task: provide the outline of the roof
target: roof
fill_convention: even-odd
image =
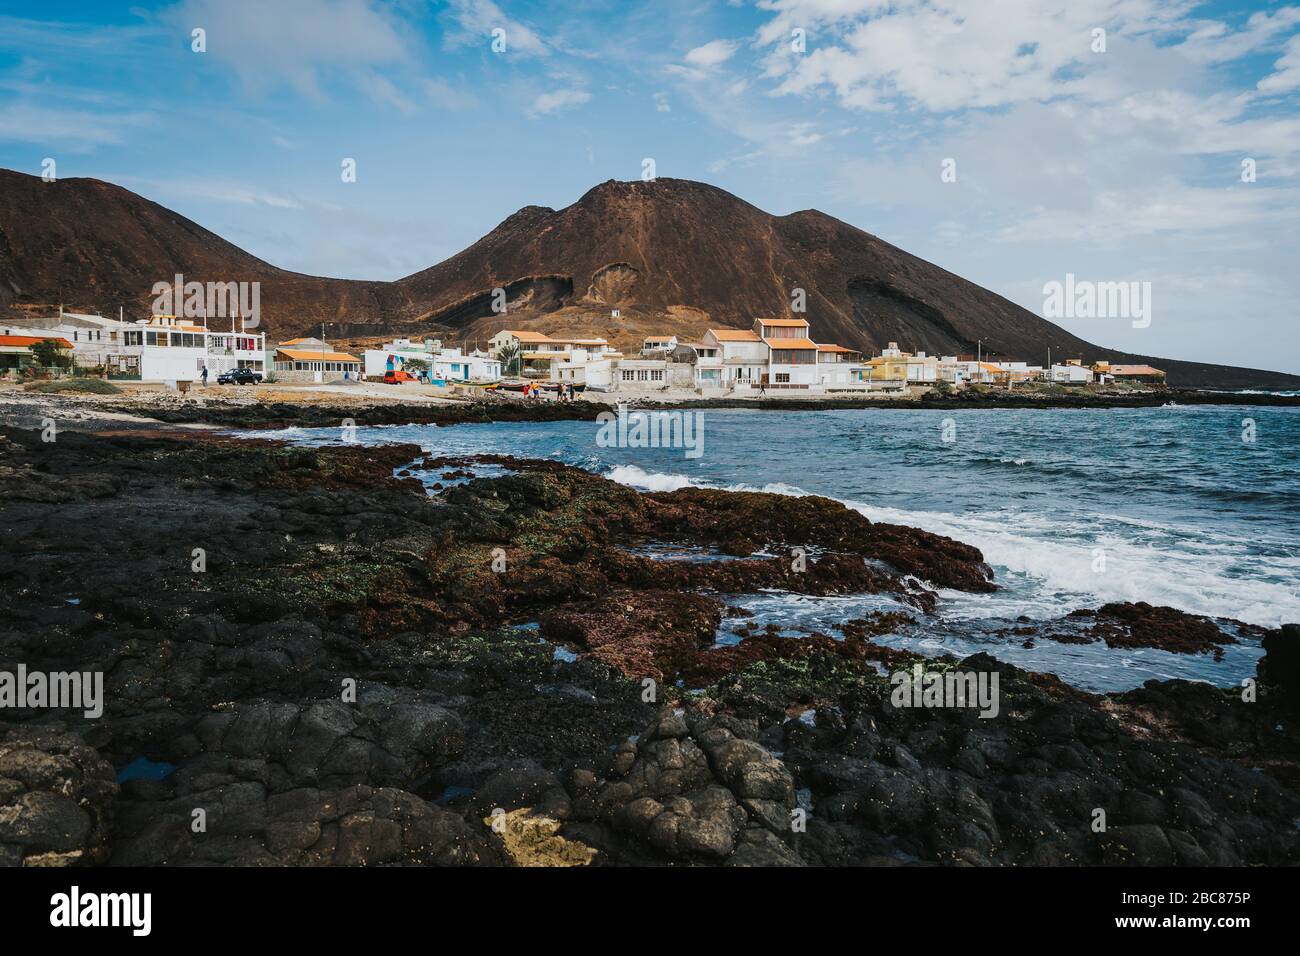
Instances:
[[[853,349],[835,344],[817,344],[817,350],[823,352],[860,354],[859,350]]]
[[[284,345],[294,345],[308,343],[314,343],[321,340],[308,337],[300,337],[288,340],[279,344]]]
[[[749,329],[707,329],[708,333],[720,342],[758,342],[763,341],[757,333]]]
[[[535,343],[552,342],[554,340],[544,334],[532,331],[514,330],[503,330],[504,333],[513,337],[524,343]]]
[[[1110,373],[1116,375],[1165,375],[1163,371],[1148,365],[1120,365],[1112,364],[1109,368]]]
[[[295,361],[326,361],[360,363],[359,359],[346,353],[334,352],[323,352],[318,350],[296,349],[288,349],[280,347],[276,349],[277,354],[285,355]]]
[[[774,351],[779,350],[818,350],[817,344],[806,338],[780,338],[778,339],[769,339],[765,340]]]
[[[986,371],[996,374],[1001,374],[1007,371],[1001,367],[987,362],[979,362],[980,367]]]
[[[799,319],[758,319],[757,321],[765,326],[780,327],[808,327],[809,323],[805,320]]]
[[[15,347],[29,347],[41,341],[52,340],[59,344],[60,348],[67,349],[72,349],[73,345],[62,337],[55,338],[43,336],[0,335],[0,345]]]
[[[675,338],[675,335],[661,335],[659,336],[648,336],[643,339],[643,342],[668,341]]]
[[[92,330],[103,329],[102,324],[75,317],[69,314],[62,316],[39,317],[24,315],[0,319],[0,326],[13,327],[47,329],[53,329],[60,326]]]

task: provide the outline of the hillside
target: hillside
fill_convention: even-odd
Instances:
[[[979,339],[985,352],[1041,363],[1047,355],[1152,363],[1168,371],[1170,384],[1190,386],[1296,388],[1300,376],[1121,353],[1084,341],[1017,304],[815,209],[775,217],[714,186],[683,180],[601,183],[564,210],[525,206],[467,249],[436,265],[392,283],[319,278],[277,269],[168,209],[119,187],[87,178],[44,183],[39,178],[0,169],[0,306],[37,303],[146,315],[152,284],[182,272],[189,281],[260,281],[263,325],[274,337],[304,334],[328,322],[331,337],[350,338],[425,332],[481,342],[505,325],[556,331],[600,332],[624,345],[655,330],[695,336],[710,325],[748,326],[754,317],[790,314],[793,289],[803,289],[814,338],[874,351],[893,340],[906,349],[948,354],[974,352]],[[506,315],[491,311],[494,288],[506,290]]]

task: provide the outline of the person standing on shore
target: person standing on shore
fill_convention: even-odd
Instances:
[[[202,384],[205,388],[208,382],[208,369],[205,364],[201,371],[201,378]]]

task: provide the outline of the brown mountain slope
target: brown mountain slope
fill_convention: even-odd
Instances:
[[[152,284],[180,272],[190,281],[261,281],[263,324],[274,336],[289,337],[331,323],[329,335],[346,337],[429,330],[480,340],[506,325],[558,330],[600,331],[624,343],[655,330],[695,335],[709,325],[749,326],[755,316],[790,315],[793,290],[803,288],[815,338],[875,351],[890,341],[935,353],[974,352],[979,339],[986,352],[1042,363],[1049,347],[1058,356],[1149,362],[1168,370],[1171,384],[1225,387],[1299,387],[1300,376],[1131,355],[1092,345],[1003,298],[832,217],[810,210],[777,218],[713,186],[682,180],[602,183],[562,211],[530,205],[516,212],[478,242],[440,264],[392,283],[317,278],[277,269],[163,207],[96,179],[44,183],[38,178],[0,169],[0,304],[46,302],[147,314]],[[504,316],[492,310],[494,288],[505,289],[508,311]]]
[[[38,177],[0,169],[0,306],[21,303],[65,304],[69,308],[115,314],[121,306],[129,318],[149,315],[154,282],[169,282],[179,273],[188,281],[260,281],[264,323],[272,332],[305,331],[322,323],[367,323],[408,308],[395,284],[321,278],[277,269],[171,210],[118,186],[94,179],[69,179],[46,183]]]
[[[806,314],[816,339],[877,351],[892,340],[906,349],[945,354],[975,352],[980,339],[985,352],[1042,364],[1050,347],[1054,356],[1150,363],[1167,370],[1171,384],[1224,387],[1298,387],[1300,376],[1133,355],[1090,344],[1004,298],[815,209],[774,217],[716,187],[684,180],[660,179],[650,183],[607,181],[561,211],[529,206],[510,217],[480,241],[442,263],[399,281],[413,300],[429,304],[429,316],[479,336],[505,324],[490,312],[488,289],[501,285],[529,318],[538,312],[528,294],[570,307],[547,318],[580,322],[582,310],[610,330],[609,308],[616,307],[643,329],[643,314],[684,313],[681,328],[694,333],[708,324],[749,326],[755,316],[790,315],[793,289],[806,290]],[[505,284],[526,277],[529,282],[517,289]]]

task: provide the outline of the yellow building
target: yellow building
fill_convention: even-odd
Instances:
[[[873,358],[863,364],[863,379],[870,382],[905,382],[908,378],[908,366],[911,355],[898,349],[896,342],[890,342],[880,355]]]

